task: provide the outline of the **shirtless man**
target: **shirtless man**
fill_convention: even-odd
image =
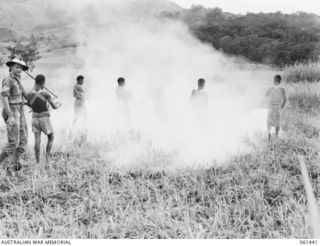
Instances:
[[[200,107],[207,106],[209,105],[208,100],[208,96],[204,89],[206,81],[204,79],[200,78],[198,81],[198,89],[193,90],[192,92],[191,99],[191,103],[195,106]]]
[[[34,134],[35,138],[35,143],[34,147],[36,159],[36,162],[39,163],[40,161],[40,151],[41,137],[41,133],[44,133],[48,138],[46,149],[46,161],[48,161],[51,156],[51,152],[53,144],[54,138],[54,134],[49,112],[48,103],[50,104],[53,109],[58,109],[61,105],[61,103],[55,103],[50,95],[47,91],[43,90],[45,85],[45,76],[41,75],[37,75],[35,79],[35,83],[33,91],[30,92],[28,98],[28,104],[32,109],[32,130]]]
[[[77,82],[74,86],[73,89],[73,95],[75,99],[74,108],[75,112],[75,116],[73,121],[73,125],[74,125],[81,119],[85,121],[86,121],[86,97],[84,87],[83,88],[84,82],[84,77],[81,75],[80,74],[77,78]]]
[[[130,91],[126,89],[125,84],[126,86],[126,82],[124,78],[121,77],[117,79],[118,85],[116,88],[116,93],[118,100],[124,103],[128,103],[128,102],[132,101],[132,95]]]
[[[125,79],[121,77],[117,80],[118,85],[115,90],[116,95],[119,103],[119,110],[120,112],[124,117],[126,125],[130,127],[131,123],[131,113],[130,109],[129,104],[133,100],[131,92],[125,87],[126,83]]]
[[[266,96],[268,100],[268,112],[267,123],[268,137],[268,141],[271,141],[271,137],[272,137],[271,133],[272,127],[275,127],[275,134],[276,138],[278,138],[281,122],[281,116],[282,110],[285,106],[287,101],[286,94],[286,92],[284,88],[280,87],[281,81],[282,79],[280,75],[275,75],[274,80],[274,86],[269,89],[266,94]]]

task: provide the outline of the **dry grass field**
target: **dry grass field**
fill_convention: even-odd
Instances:
[[[297,64],[293,66],[286,66],[284,69],[284,77],[287,82],[294,82],[294,83],[303,81],[304,82],[319,82],[320,80],[320,63],[318,62],[308,62],[310,63],[301,64]]]
[[[289,105],[285,111],[283,127],[285,132],[281,139],[270,144],[266,148],[247,155],[235,156],[221,165],[205,169],[181,169],[172,171],[161,171],[143,167],[137,169],[120,172],[111,167],[110,162],[100,158],[99,145],[89,144],[80,146],[64,146],[65,152],[60,152],[57,145],[52,163],[47,167],[35,164],[33,154],[29,152],[22,171],[17,177],[7,177],[4,170],[0,169],[0,238],[222,238],[310,238],[309,215],[303,182],[296,154],[304,155],[316,197],[320,197],[320,146],[319,142],[320,126],[320,104],[319,85],[296,84],[287,86],[289,93]],[[165,162],[168,157],[165,153],[152,153],[155,161]],[[1,136],[5,136],[2,122]],[[5,139],[1,137],[1,147]]]

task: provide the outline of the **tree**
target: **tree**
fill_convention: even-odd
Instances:
[[[218,8],[213,8],[215,9],[210,9],[204,18],[206,19],[206,24],[209,25],[216,25],[221,24],[221,21],[225,19],[223,14],[222,9]]]
[[[292,47],[292,51],[290,55],[290,59],[296,61],[302,62],[306,62],[310,60],[317,60],[317,56],[315,52],[314,51],[315,49],[314,44],[310,43],[304,43],[302,44],[296,45]]]
[[[35,68],[35,62],[41,58],[39,50],[39,47],[37,39],[32,35],[29,42],[24,44],[19,42],[16,45],[7,47],[7,49],[10,53],[11,54],[7,57],[10,59],[18,58],[24,61],[27,65],[31,71]]]

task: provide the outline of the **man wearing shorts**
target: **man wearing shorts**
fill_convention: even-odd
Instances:
[[[271,139],[271,131],[272,127],[275,127],[275,135],[277,139],[280,131],[281,119],[282,110],[283,110],[286,104],[287,100],[286,96],[286,92],[284,88],[280,86],[282,78],[280,75],[276,75],[275,77],[274,75],[274,86],[270,88],[267,92],[266,96],[268,100],[268,116],[267,120],[268,140],[270,143]]]
[[[32,130],[35,136],[35,143],[34,147],[37,164],[40,162],[40,151],[41,137],[41,133],[44,133],[48,138],[46,149],[46,161],[48,161],[50,157],[54,139],[54,134],[53,129],[50,118],[50,114],[48,104],[49,103],[54,110],[58,108],[62,105],[59,103],[55,103],[51,96],[48,92],[44,90],[45,82],[45,76],[41,75],[36,75],[35,84],[33,91],[29,93],[28,103],[32,110]]]

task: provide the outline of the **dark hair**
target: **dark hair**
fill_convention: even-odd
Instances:
[[[124,84],[125,80],[123,77],[119,77],[121,78],[118,78],[117,83],[118,81],[119,86],[120,85]]]
[[[201,78],[198,80],[198,86],[204,86],[205,82],[205,79]]]
[[[45,82],[45,76],[41,74],[40,74],[38,75],[37,75],[35,79],[35,83],[39,85],[43,85]]]
[[[77,82],[78,82],[84,79],[84,76],[80,75],[77,77]]]
[[[281,75],[278,74],[274,76],[275,77],[273,78],[279,82],[283,81],[282,80],[282,79]]]

